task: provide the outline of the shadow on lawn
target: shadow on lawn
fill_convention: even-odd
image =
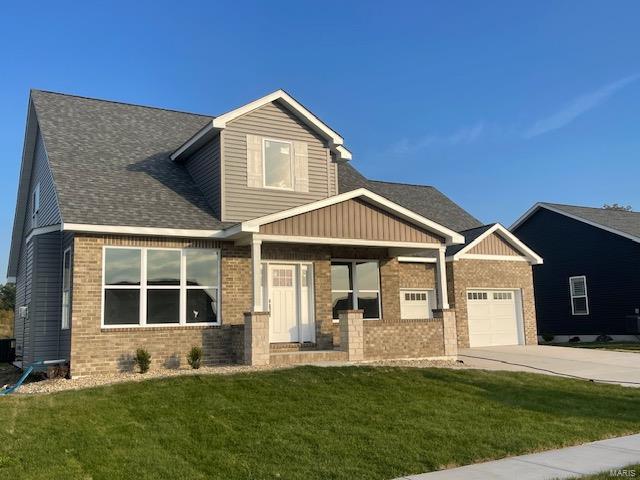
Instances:
[[[638,423],[640,428],[640,390],[614,385],[595,384],[587,381],[549,377],[541,375],[520,372],[514,373],[508,372],[475,372],[471,376],[469,371],[449,372],[445,373],[437,370],[422,371],[424,378],[449,382],[449,388],[455,389],[463,393],[473,391],[475,395],[482,394],[487,400],[507,406],[560,417],[580,417],[584,418]],[[457,378],[456,384],[451,383],[452,372]],[[617,392],[615,396],[610,395],[613,389]],[[523,381],[523,376],[527,376],[527,382]]]

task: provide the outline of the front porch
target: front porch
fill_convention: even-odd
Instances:
[[[439,358],[455,356],[455,313],[449,309],[445,260],[446,245],[459,240],[457,234],[425,219],[411,217],[410,213],[400,211],[378,199],[373,202],[366,196],[326,205],[306,206],[255,220],[235,237],[236,245],[250,246],[252,311],[245,314],[245,361],[252,364],[297,361],[305,363],[312,358],[337,361],[400,358]]]

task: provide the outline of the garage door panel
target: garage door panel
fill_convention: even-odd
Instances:
[[[467,305],[470,345],[473,347],[503,345],[514,345],[519,343],[518,334],[518,317],[516,307],[515,291],[498,291],[474,290],[467,293]]]

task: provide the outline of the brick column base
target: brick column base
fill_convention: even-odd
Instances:
[[[244,312],[244,319],[245,326],[244,331],[244,360],[246,365],[268,365],[270,360],[269,323],[269,312]]]
[[[434,319],[441,319],[443,322],[443,333],[444,355],[456,357],[458,352],[457,347],[457,338],[456,317],[454,309],[435,309],[433,312]]]
[[[340,349],[347,352],[348,361],[360,361],[364,359],[363,317],[363,310],[347,310],[339,312],[340,340]]]

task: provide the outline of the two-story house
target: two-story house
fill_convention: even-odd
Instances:
[[[16,316],[17,353],[23,365],[37,360],[64,359],[76,376],[129,368],[135,348],[148,348],[156,365],[176,365],[194,344],[203,347],[206,362],[266,364],[321,360],[364,360],[386,358],[454,358],[458,347],[537,342],[531,267],[543,260],[499,224],[484,225],[434,188],[367,180],[350,165],[351,154],[341,136],[288,94],[280,90],[217,117],[39,91],[31,91],[8,274],[17,283]]]

